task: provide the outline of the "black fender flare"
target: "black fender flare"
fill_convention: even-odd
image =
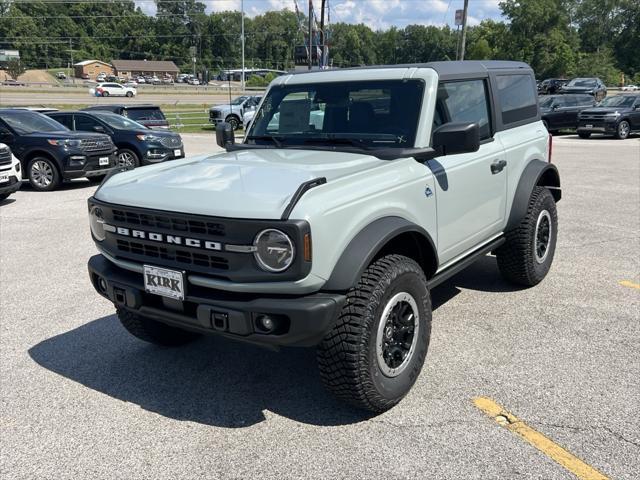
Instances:
[[[365,227],[353,238],[342,253],[329,278],[321,290],[330,291],[346,291],[355,285],[364,271],[387,243],[403,233],[412,232],[422,236],[435,256],[435,268],[438,264],[437,250],[429,233],[420,226],[401,217],[393,216],[388,216],[376,220]],[[428,275],[435,272],[424,272]]]
[[[507,224],[505,231],[511,230],[517,226],[526,214],[530,198],[535,186],[545,186],[550,190],[556,202],[561,199],[560,178],[556,166],[550,163],[539,160],[532,160],[527,164],[522,173],[516,189]]]

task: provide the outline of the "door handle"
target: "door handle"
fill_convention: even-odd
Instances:
[[[496,174],[500,172],[505,168],[507,164],[506,160],[497,160],[492,163],[490,167],[491,171],[492,174]]]

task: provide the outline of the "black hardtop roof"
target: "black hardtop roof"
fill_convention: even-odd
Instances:
[[[365,66],[359,67],[352,67],[344,69],[312,70],[295,73],[299,74],[325,72],[334,72],[337,70],[400,69],[413,68],[430,68],[436,71],[440,77],[485,74],[491,71],[512,70],[522,70],[528,73],[533,72],[530,66],[523,62],[515,61],[493,60],[471,60],[467,61],[441,61],[424,63],[406,64]]]

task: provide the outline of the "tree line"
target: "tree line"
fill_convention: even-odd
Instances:
[[[121,59],[173,60],[182,70],[191,71],[193,55],[198,69],[214,70],[240,67],[241,49],[240,35],[241,13],[234,11],[207,13],[204,4],[195,0],[172,1],[156,0],[157,16],[148,16],[131,1],[57,3],[42,1],[0,0],[0,48],[20,49],[23,64],[30,68],[60,68],[72,60],[98,59],[106,61]],[[468,29],[466,59],[503,59],[520,60],[531,64],[539,78],[583,76],[599,76],[609,85],[619,84],[624,73],[628,82],[640,82],[640,2],[636,0],[506,0],[500,4],[504,21],[486,20]],[[458,31],[448,26],[418,25],[375,31],[363,24],[333,23],[327,33],[333,65],[339,67],[381,64],[413,63],[455,59],[460,35]],[[293,68],[295,46],[303,44],[305,19],[288,10],[268,12],[245,20],[246,66],[287,70]]]

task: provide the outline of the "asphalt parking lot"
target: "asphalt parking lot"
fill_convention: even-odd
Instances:
[[[287,349],[279,353],[208,337],[182,349],[158,349],[128,336],[113,314],[113,307],[93,291],[86,272],[86,260],[96,252],[87,227],[86,200],[96,189],[83,179],[52,193],[37,193],[25,188],[0,205],[1,328],[0,333],[1,450],[0,477],[8,479],[65,478],[179,479],[210,478],[398,478],[464,479],[523,478],[558,479],[575,477],[517,435],[494,422],[474,405],[474,397],[488,397],[610,479],[636,479],[640,470],[640,289],[640,212],[640,137],[622,141],[598,138],[582,140],[572,135],[554,138],[554,158],[563,182],[563,199],[559,204],[559,241],[552,271],[539,287],[519,290],[501,280],[493,257],[486,257],[432,292],[434,307],[432,340],[425,367],[410,395],[390,412],[374,417],[335,402],[321,387],[312,350]],[[214,135],[185,136],[187,151],[193,155],[214,148]]]

